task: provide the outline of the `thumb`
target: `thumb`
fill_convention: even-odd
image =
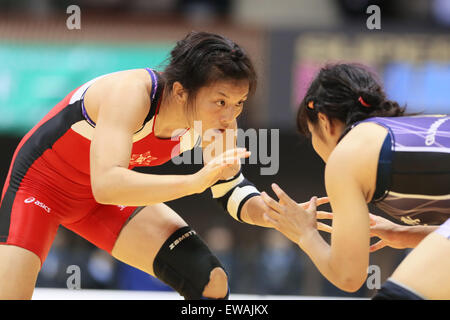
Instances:
[[[388,245],[382,240],[379,241],[374,244],[370,246],[370,250],[369,250],[371,253],[379,250],[383,248]]]

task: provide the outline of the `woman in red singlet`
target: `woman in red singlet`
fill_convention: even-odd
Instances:
[[[45,116],[21,141],[15,152],[3,190],[0,214],[0,299],[31,299],[38,273],[48,253],[59,225],[63,225],[120,260],[157,277],[171,286],[187,299],[226,298],[228,294],[227,275],[220,263],[202,241],[180,216],[168,207],[164,202],[199,193],[213,186],[213,193],[238,220],[252,224],[265,225],[261,215],[267,208],[255,187],[240,174],[239,159],[250,156],[246,149],[234,148],[214,157],[205,157],[205,166],[193,175],[163,175],[139,173],[130,169],[139,166],[159,165],[200,143],[205,147],[207,142],[201,139],[208,129],[217,135],[216,140],[225,135],[225,130],[236,130],[236,118],[241,113],[244,102],[255,88],[256,76],[250,59],[239,46],[222,36],[206,33],[191,33],[177,43],[171,53],[170,62],[162,73],[149,69],[128,70],[105,75],[90,81],[70,93]],[[194,131],[194,120],[201,121],[201,132]]]

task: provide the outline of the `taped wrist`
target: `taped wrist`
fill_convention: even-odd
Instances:
[[[210,274],[213,269],[219,267],[225,270],[220,261],[216,258],[203,241],[190,227],[186,226],[179,229],[172,234],[164,243],[154,259],[153,267],[155,275],[162,281],[174,289],[187,300],[196,300],[203,299],[203,293],[205,286],[210,282]],[[227,294],[223,299],[229,298]]]
[[[249,181],[245,178],[240,170],[234,177],[226,180],[220,180],[211,187],[212,197],[217,200],[222,207],[226,211],[235,219],[241,222],[245,222],[241,218],[241,210],[246,201],[252,197],[260,195],[260,193],[256,187]]]

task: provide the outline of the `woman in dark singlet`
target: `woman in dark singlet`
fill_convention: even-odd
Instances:
[[[326,163],[325,183],[333,214],[331,245],[324,241],[317,230],[315,197],[311,199],[309,208],[305,210],[299,206],[277,185],[272,186],[279,199],[278,203],[263,192],[262,197],[271,208],[265,219],[304,250],[326,278],[342,290],[353,292],[359,289],[366,279],[369,263],[370,237],[376,236],[382,239],[371,247],[372,252],[386,245],[396,248],[415,248],[376,295],[375,299],[421,299],[450,299],[450,174],[450,115],[427,115],[405,116],[405,109],[387,98],[375,76],[364,67],[356,64],[337,64],[323,67],[311,84],[299,108],[297,121],[300,131],[311,136],[314,149]],[[369,213],[367,203],[372,203],[403,224],[397,224]]]

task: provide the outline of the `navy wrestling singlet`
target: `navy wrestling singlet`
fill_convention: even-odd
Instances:
[[[397,117],[378,117],[367,119],[356,124],[367,122],[377,123],[387,129],[388,133],[381,149],[378,166],[376,188],[372,202],[386,213],[408,225],[440,225],[450,218],[450,115],[425,115],[423,116]]]

